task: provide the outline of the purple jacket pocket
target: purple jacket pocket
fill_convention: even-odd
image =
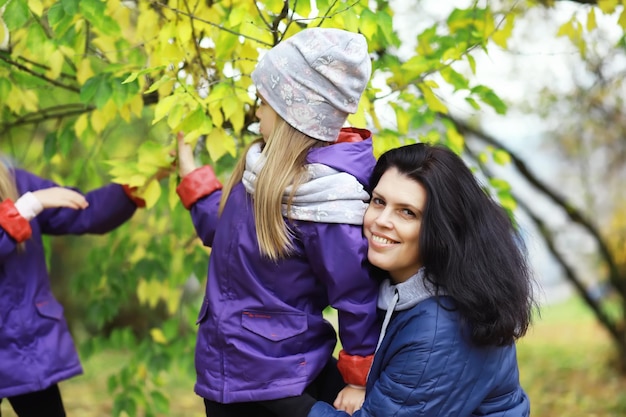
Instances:
[[[250,310],[244,310],[242,313],[242,326],[248,330],[271,341],[281,341],[303,333],[308,329],[307,320],[306,315],[301,313],[292,313]]]
[[[41,316],[58,320],[62,319],[64,310],[62,305],[58,301],[53,298],[50,298],[42,300],[36,302],[36,307],[38,312]]]

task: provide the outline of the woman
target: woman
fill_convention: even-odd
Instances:
[[[482,416],[529,416],[529,401],[519,382],[515,340],[524,335],[529,325],[534,305],[531,276],[517,231],[505,211],[485,193],[462,159],[447,148],[425,144],[415,144],[391,150],[381,156],[371,176],[372,197],[364,218],[364,233],[368,240],[368,258],[385,279],[379,291],[378,307],[386,312],[379,343],[368,379],[364,404],[353,417],[376,416],[452,416],[459,417]],[[309,417],[346,416],[344,412],[318,401],[310,410]]]

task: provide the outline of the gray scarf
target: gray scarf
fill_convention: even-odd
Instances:
[[[392,284],[389,278],[380,285],[377,305],[379,309],[386,310],[386,312],[376,350],[377,350],[382,342],[392,315],[394,311],[400,311],[409,309],[422,301],[435,295],[435,291],[434,286],[425,280],[424,268],[420,268],[417,273],[405,281],[397,284]]]
[[[292,219],[328,223],[341,223],[357,225],[362,225],[363,217],[369,199],[369,195],[355,177],[345,172],[341,172],[322,164],[314,163],[306,165],[309,176],[308,181],[298,186],[293,198],[291,207],[288,214],[286,203],[291,192],[292,186],[287,187],[283,194],[283,215],[288,216]],[[242,181],[248,193],[254,195],[257,176],[264,165],[266,158],[262,153],[260,143],[252,146],[247,153],[245,170],[243,174]]]

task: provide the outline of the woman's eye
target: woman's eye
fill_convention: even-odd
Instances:
[[[370,201],[375,205],[384,205],[384,201],[382,199],[375,197]]]
[[[415,213],[412,211],[408,209],[402,209],[402,214],[409,217],[415,217]]]

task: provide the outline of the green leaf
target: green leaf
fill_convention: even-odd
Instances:
[[[467,60],[471,70],[473,74],[476,74],[476,63],[475,59],[471,54],[467,54],[466,57]]]
[[[509,153],[503,150],[499,149],[498,149],[494,151],[493,155],[494,161],[500,165],[508,165],[511,161],[511,157]]]
[[[95,0],[81,0],[79,4],[80,10],[88,21],[97,29],[103,33],[105,33],[110,36],[116,36],[120,34],[120,27],[116,21],[106,14],[106,5],[103,1]]]
[[[57,2],[52,5],[48,11],[48,21],[53,27],[57,25],[66,15],[65,9],[63,7],[62,2]]]
[[[466,77],[456,71],[449,66],[442,69],[440,73],[444,80],[453,86],[455,91],[469,88],[469,82]]]
[[[500,192],[503,191],[507,191],[511,189],[510,183],[507,181],[503,179],[499,178],[491,178],[490,177],[489,182],[492,187]]]
[[[365,37],[369,39],[373,37],[378,30],[378,24],[376,16],[373,12],[366,8],[362,13],[360,17],[360,28],[361,32]]]
[[[7,97],[12,89],[12,85],[10,81],[6,78],[2,77],[1,79],[0,77],[0,97]]]
[[[478,110],[481,108],[477,101],[475,100],[471,97],[465,97],[465,101],[469,103],[472,107],[473,109]]]
[[[81,102],[88,104],[94,103],[98,108],[102,108],[111,97],[113,91],[107,74],[98,74],[85,82],[81,89],[80,96]]]
[[[79,4],[80,0],[61,0],[60,4],[61,3],[64,9],[67,14],[72,16],[79,12]]]
[[[107,381],[107,385],[108,391],[109,393],[113,393],[118,386],[118,380],[117,375],[113,374],[114,375],[110,375]]]
[[[3,15],[3,19],[10,31],[23,27],[30,18],[30,11],[27,4],[27,1],[23,0],[11,0],[6,6],[5,11]]]
[[[309,18],[310,15],[312,10],[310,1],[295,1],[295,12],[301,16],[305,18]],[[346,10],[346,14],[350,14],[351,10]]]
[[[169,409],[169,401],[165,395],[159,391],[151,391],[150,396],[157,412],[162,413],[167,413]]]
[[[472,88],[471,91],[472,93],[477,94],[484,103],[489,105],[499,114],[505,114],[507,110],[506,104],[489,88],[485,86],[480,85]]]
[[[49,132],[46,136],[44,140],[44,144],[43,155],[47,162],[56,154],[57,148],[57,143],[56,132],[52,131],[54,132]]]

